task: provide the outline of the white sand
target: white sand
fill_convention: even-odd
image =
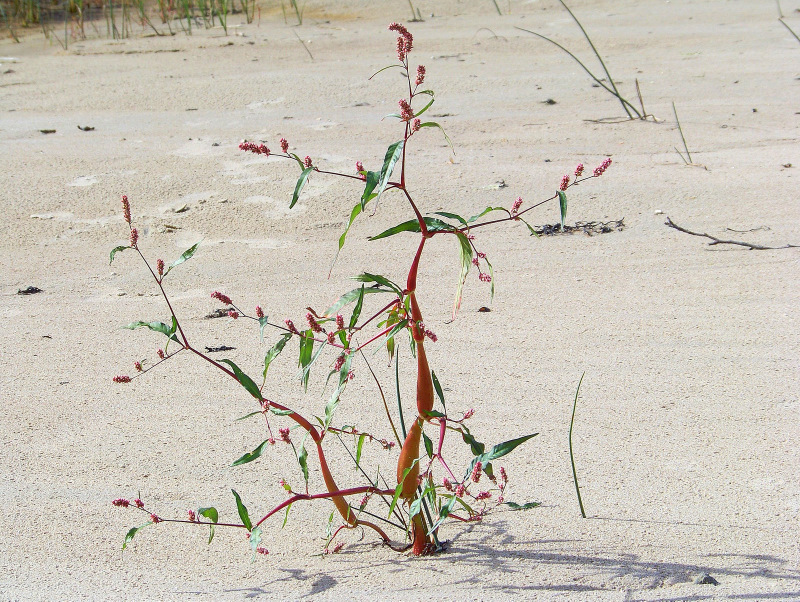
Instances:
[[[255,516],[284,499],[278,478],[302,479],[285,446],[240,469],[226,467],[265,438],[257,423],[232,421],[253,408],[247,394],[200,361],[184,357],[126,387],[110,383],[140,358],[154,359],[158,335],[118,328],[135,319],[165,319],[166,309],[130,251],[108,266],[108,250],[126,240],[118,197],[128,194],[147,255],[169,260],[202,238],[201,250],[166,281],[184,325],[196,345],[234,345],[228,357],[256,375],[266,346],[246,324],[202,318],[217,306],[208,293],[222,289],[249,311],[258,302],[276,319],[301,321],[307,305],[323,310],[362,269],[402,280],[417,241],[411,234],[369,244],[366,237],[411,216],[399,196],[387,195],[374,215],[358,220],[330,280],[326,276],[339,234],[360,191],[348,182],[315,176],[295,209],[287,211],[298,168],[238,152],[239,139],[290,139],[293,149],[329,169],[351,172],[357,158],[374,170],[400,131],[382,116],[395,110],[403,85],[395,71],[366,78],[395,59],[388,21],[407,19],[405,2],[310,2],[305,25],[288,28],[277,12],[263,12],[260,25],[240,26],[172,37],[73,42],[66,53],[33,34],[22,43],[0,42],[0,261],[3,289],[0,509],[0,599],[347,599],[800,600],[800,550],[798,249],[761,251],[715,246],[664,227],[665,215],[693,230],[770,245],[800,244],[800,77],[800,45],[780,24],[770,2],[572,2],[627,97],[639,78],[647,109],[663,122],[587,122],[621,116],[621,108],[564,54],[514,25],[552,35],[595,65],[577,29],[556,2],[512,2],[512,15],[498,16],[490,2],[417,1],[427,21],[411,25],[417,45],[411,59],[425,64],[438,101],[429,113],[446,128],[457,150],[453,162],[440,134],[430,129],[414,143],[409,184],[424,209],[474,213],[486,206],[545,198],[580,160],[592,167],[609,154],[615,160],[608,174],[571,192],[568,222],[625,218],[624,232],[532,239],[521,226],[484,229],[477,240],[495,266],[497,293],[492,313],[477,313],[489,290],[471,273],[459,318],[448,323],[459,259],[453,241],[433,239],[421,269],[420,297],[427,323],[439,336],[429,359],[446,388],[450,413],[476,408],[471,430],[489,444],[531,432],[541,433],[504,461],[511,477],[509,500],[544,502],[530,512],[497,511],[479,526],[446,526],[447,554],[412,560],[348,532],[342,554],[320,557],[329,504],[296,505],[284,530],[274,518],[264,533],[270,555],[252,563],[241,532],[220,530],[210,547],[205,530],[163,524],[143,531],[122,555],[122,535],[142,517],[109,505],[115,497],[140,497],[165,517],[184,517],[186,509],[215,504],[225,520],[237,516],[229,488],[238,489]],[[294,345],[270,371],[269,395],[282,402],[321,415],[324,366],[316,369],[305,397],[294,381]],[[336,417],[387,434],[381,402],[362,365]],[[566,439],[572,399],[581,372],[586,371],[574,440],[588,520],[580,518],[571,479]],[[694,161],[709,169],[685,167],[673,148],[681,145],[670,104],[674,99]],[[373,445],[366,452],[391,476],[396,456]],[[551,203],[533,214],[533,224],[556,223],[559,209]],[[359,481],[343,458],[332,463],[342,485]],[[783,1],[787,22],[800,32],[799,3]],[[411,406],[411,363],[404,347],[405,402]],[[389,391],[393,377],[379,353],[373,363]],[[465,446],[449,439],[455,465],[467,462]],[[692,583],[704,571],[717,578],[719,587]],[[39,295],[17,296],[26,285],[44,289]],[[322,486],[312,461],[312,490]],[[306,40],[313,63],[293,32]]]

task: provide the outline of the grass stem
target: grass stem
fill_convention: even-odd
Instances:
[[[585,371],[581,377],[576,391],[569,431],[569,448],[572,471],[575,489],[582,517],[587,518],[584,508],[578,483],[574,458],[572,438],[574,422],[578,398],[582,381],[585,375]]]

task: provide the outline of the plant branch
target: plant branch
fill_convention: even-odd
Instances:
[[[691,231],[676,224],[668,217],[664,224],[679,231],[691,235],[710,239],[713,242],[707,243],[711,246],[719,244],[726,244],[737,245],[746,247],[750,250],[774,250],[790,248],[800,248],[800,245],[787,244],[781,247],[764,246],[746,242],[720,239],[706,233],[699,233]]]

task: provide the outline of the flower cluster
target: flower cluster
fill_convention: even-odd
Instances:
[[[113,382],[118,383],[129,383],[131,382],[131,378],[129,376],[123,375],[119,375],[112,378]]]
[[[165,265],[163,260],[162,259],[158,259],[156,263],[157,269],[159,276],[163,277],[164,273]]]
[[[310,156],[306,156],[303,161],[304,167],[307,169],[312,167],[312,158],[311,160]]]
[[[218,300],[225,305],[233,305],[232,300],[226,295],[218,291],[211,292],[211,297]]]
[[[287,443],[291,443],[290,434],[290,430],[287,426],[286,428],[281,428],[279,429],[279,433],[281,440]]]
[[[123,212],[124,220],[130,225],[131,223],[131,214],[129,201],[127,196],[123,194],[122,199]]]
[[[478,483],[480,480],[482,467],[482,463],[479,460],[474,466],[470,478],[474,483]]]
[[[593,175],[596,177],[598,177],[602,175],[612,163],[612,158],[606,158],[599,166],[595,168]]]
[[[242,141],[239,146],[239,149],[246,152],[250,152],[261,155],[269,156],[271,152],[269,148],[266,145],[253,143],[246,141]]]
[[[584,163],[579,163],[576,168],[575,171],[575,176],[576,178],[581,176],[585,168],[583,164]]]
[[[280,142],[280,146],[283,153],[288,153],[289,144],[287,140],[285,138],[281,138]]]
[[[126,499],[122,498],[119,498],[112,501],[112,505],[114,506],[127,508],[130,504],[130,501]]]
[[[404,99],[402,99],[398,102],[400,109],[400,117],[402,121],[408,122],[414,118],[414,114],[412,109],[408,102]]]
[[[562,191],[566,191],[569,185],[570,180],[570,176],[568,175],[564,175],[561,181],[559,189]]]
[[[397,32],[399,35],[397,39],[397,55],[400,62],[405,63],[406,58],[413,46],[413,37],[406,27],[398,23],[394,22],[389,25],[388,29],[391,31]]]
[[[306,319],[312,331],[316,333],[321,333],[325,331],[319,324],[312,313],[308,312],[306,316]]]
[[[510,212],[512,216],[516,216],[518,213],[523,201],[522,197],[517,197],[513,204]]]
[[[264,318],[264,314],[263,309],[259,306],[257,305],[255,309],[256,317],[259,319]]]
[[[132,228],[130,232],[130,247],[136,248],[138,240],[139,234],[137,229],[136,228]]]
[[[288,329],[292,334],[296,334],[299,335],[301,334],[290,319],[285,319],[285,323]]]
[[[416,86],[421,85],[424,81],[426,73],[426,67],[420,64],[417,68],[417,74],[415,82]]]

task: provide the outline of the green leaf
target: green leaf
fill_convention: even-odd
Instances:
[[[380,197],[386,188],[390,177],[396,164],[402,156],[404,141],[398,141],[388,147],[380,174],[376,202],[380,199]],[[365,204],[362,196],[362,211]]]
[[[370,241],[381,239],[402,232],[420,232],[419,221],[414,219],[395,226],[375,236],[369,238]],[[444,231],[454,231],[457,229],[454,226],[436,218],[430,217],[424,217],[423,219],[429,231],[433,232]]]
[[[241,500],[240,496],[235,490],[231,489],[236,501],[238,513],[243,524],[248,531],[252,531],[252,523],[247,509]]]
[[[361,434],[358,438],[357,443],[355,461],[356,465],[360,465],[360,460],[362,453],[363,445],[366,438],[366,434]]]
[[[538,435],[538,433],[535,433],[504,442],[494,446],[492,449],[475,457],[467,471],[467,476],[469,475],[477,462],[481,462],[485,470],[492,460],[504,456],[526,441]]]
[[[438,379],[433,370],[431,372],[433,385],[437,395],[443,406],[446,413],[446,407],[442,388]]]
[[[431,90],[425,90],[416,94],[427,94],[432,97],[430,101],[420,110],[414,113],[414,118],[418,117],[427,111],[432,105],[435,101],[434,94]]]
[[[245,454],[235,461],[233,462],[231,466],[237,466],[251,462],[255,460],[260,457],[269,444],[269,440],[266,440],[263,442],[251,452]]]
[[[476,456],[482,455],[485,451],[485,445],[475,439],[467,429],[462,425],[462,429],[461,432],[463,441],[469,445],[470,445],[472,453]]]
[[[561,230],[563,233],[565,226],[565,222],[567,211],[567,198],[565,192],[558,190],[559,201],[560,207],[560,218]]]
[[[264,316],[258,319],[259,324],[260,336],[260,337],[263,342],[263,335],[264,329],[268,324],[268,316]]]
[[[460,244],[461,260],[461,269],[454,302],[452,316],[455,317],[460,307],[462,298],[463,288],[467,276],[472,263],[473,253],[472,245],[467,237],[464,233],[457,232],[456,235]]]
[[[305,165],[303,161],[297,154],[291,152],[290,156],[298,163],[301,170],[305,170]]]
[[[517,217],[517,220],[520,221],[525,224],[529,231],[531,235],[536,236],[534,237],[540,238],[540,234],[532,227],[530,223],[529,223],[521,217]]]
[[[390,505],[388,516],[391,516],[393,512],[402,491],[403,487],[403,483],[408,474],[419,461],[419,458],[415,458],[410,467],[406,468],[403,473],[402,478],[396,487],[394,494],[393,499]]]
[[[183,254],[170,265],[164,274],[165,276],[175,267],[183,263],[192,257],[196,251],[200,243],[200,241],[188,249],[182,253]]]
[[[470,224],[476,221],[485,215],[491,212],[497,211],[501,211],[506,213],[506,214],[510,215],[510,212],[506,209],[502,207],[487,207],[481,212],[471,217],[467,220]]]
[[[175,334],[176,322],[173,316],[173,326],[171,327],[162,322],[156,321],[149,322],[139,321],[133,322],[123,327],[123,328],[134,330],[140,327],[145,327],[153,331],[163,334],[175,342],[179,342]]]
[[[374,191],[380,182],[381,176],[381,172],[367,171],[365,175],[365,188],[360,200],[360,204],[358,206],[360,209],[359,213],[365,210],[367,203],[378,196]]]
[[[393,289],[399,295],[403,294],[400,286],[381,275],[370,274],[366,272],[352,278],[354,280],[366,283],[372,282]]]
[[[282,530],[286,525],[288,520],[289,512],[292,506],[291,502],[286,508],[285,516],[282,525]]]
[[[433,458],[433,443],[431,439],[423,432],[422,434],[424,442],[425,449],[427,454],[429,458]]]
[[[351,329],[355,327],[363,307],[363,304],[365,287],[366,286],[362,285],[358,298],[350,319],[349,326]]]
[[[258,547],[261,542],[262,536],[261,527],[254,527],[250,532],[249,542],[253,553],[252,561],[255,562],[256,555],[256,551]]]
[[[452,511],[458,498],[453,494],[448,501],[440,510],[438,520],[430,527],[429,534],[437,530],[439,526],[443,523]]]
[[[127,532],[125,537],[124,542],[122,546],[122,550],[126,549],[128,545],[137,533],[142,529],[152,524],[153,524],[151,521],[141,526],[132,528]]]
[[[541,505],[541,502],[532,502],[526,503],[522,505],[512,502],[505,502],[505,504],[515,511],[532,509]]]
[[[302,364],[302,369],[300,375],[300,380],[304,387],[304,390],[307,390],[307,386],[310,374],[310,370],[312,366],[316,361],[325,347],[325,343],[323,343],[318,346],[317,350],[306,363]],[[310,343],[306,347],[304,351],[310,352],[313,348],[314,340],[309,338]],[[308,329],[307,334],[311,336],[312,331]],[[302,358],[304,362],[306,359],[305,354]]]
[[[451,219],[457,220],[464,226],[468,226],[469,224],[463,217],[457,214],[448,212],[434,212],[435,215],[439,215],[446,218]]]
[[[300,193],[305,185],[310,174],[314,171],[314,167],[307,167],[309,168],[304,168],[297,182],[289,208],[293,208],[297,201],[299,197]]]
[[[303,444],[297,458],[299,463],[305,480],[306,484],[308,484],[309,474],[308,467],[307,463],[308,453],[306,449]]]
[[[377,71],[369,78],[370,80],[377,75],[382,72],[389,69],[397,67],[403,68],[403,65],[396,63],[395,63],[382,68]]]
[[[216,524],[218,521],[218,513],[215,507],[208,507],[198,509],[198,515],[203,516],[207,518]],[[215,533],[215,526],[210,524],[210,533],[208,543],[209,544],[211,543],[214,537]]]
[[[396,334],[402,330],[406,328],[410,320],[406,318],[398,322],[387,335],[387,343],[392,342]]]
[[[435,127],[439,129],[442,133],[450,148],[454,155],[455,153],[454,148],[452,143],[449,137],[446,133],[442,126],[435,122],[425,122],[420,125],[420,128],[431,127]]]
[[[278,341],[266,354],[264,360],[263,378],[266,379],[268,369],[273,360],[281,353],[286,344],[292,337],[292,333],[285,333]]]
[[[270,408],[270,410],[274,415],[281,416],[285,416],[290,415],[296,413],[292,410],[279,410],[274,408]]]
[[[132,247],[124,245],[120,245],[122,246],[118,246],[111,250],[110,255],[110,264],[112,263],[114,259],[116,254],[121,251],[132,248]]]
[[[344,294],[330,307],[326,310],[325,315],[330,317],[338,313],[341,308],[359,299],[361,294],[362,288],[356,288]],[[369,287],[364,290],[364,294],[381,293],[394,293],[394,291],[376,287]]]
[[[241,421],[256,415],[262,415],[264,411],[256,411],[247,414],[241,417],[235,419],[235,421]]]
[[[260,401],[263,400],[259,388],[251,378],[243,372],[239,368],[234,362],[228,359],[221,360],[221,362],[229,365],[232,369],[237,380],[253,397]]]
[[[325,407],[325,413],[324,428],[327,429],[330,425],[335,411],[339,403],[341,394],[346,386],[346,379],[344,383],[340,384]]]
[[[306,391],[309,375],[309,370],[307,370],[311,363],[314,343],[313,337],[313,332],[309,329],[299,338],[299,355],[298,364],[302,369],[300,377],[301,383]]]

